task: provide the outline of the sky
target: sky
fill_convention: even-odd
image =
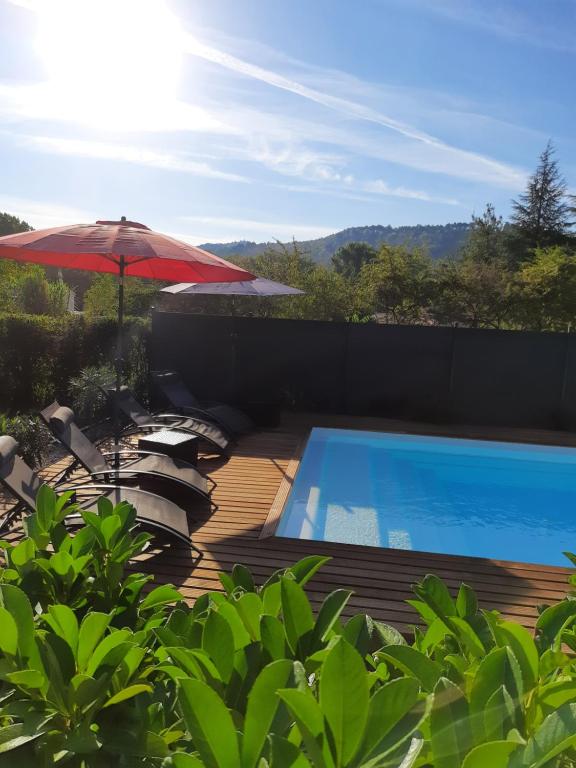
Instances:
[[[434,224],[468,220],[490,201],[505,218],[549,138],[555,143],[558,159],[571,191],[576,191],[576,99],[576,0],[177,0],[0,0],[0,209],[19,216],[37,228],[126,217],[193,243],[309,239],[352,226]]]

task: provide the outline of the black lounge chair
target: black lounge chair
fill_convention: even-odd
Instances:
[[[193,394],[183,381],[179,374],[174,371],[156,371],[151,373],[153,382],[170,406],[180,413],[191,416],[196,416],[207,419],[219,425],[227,431],[235,435],[245,434],[254,430],[255,426],[252,420],[240,410],[226,404],[214,402],[200,402]]]
[[[197,468],[187,462],[170,458],[163,454],[144,451],[131,447],[117,446],[117,450],[103,453],[88,438],[75,423],[72,409],[62,406],[56,400],[39,414],[52,433],[66,448],[76,460],[70,471],[78,464],[82,466],[92,478],[103,478],[105,482],[126,485],[137,479],[139,484],[152,486],[160,480],[172,486],[185,489],[199,495],[206,500],[210,500],[210,493],[216,485],[215,481],[199,472]],[[119,458],[124,461],[118,467],[108,464],[108,457]]]
[[[191,542],[187,516],[185,511],[172,502],[145,490],[105,484],[81,484],[75,485],[63,485],[54,487],[56,491],[74,491],[76,500],[83,510],[97,511],[98,499],[103,495],[115,505],[123,501],[133,505],[137,513],[136,521],[143,526],[173,536],[201,555],[200,551]],[[34,511],[36,503],[36,494],[45,481],[18,456],[18,444],[11,436],[0,436],[0,481],[19,502],[14,510],[6,515],[0,524],[0,529],[5,528],[15,515],[23,510]],[[69,522],[77,525],[82,523],[81,515],[70,515]]]
[[[165,429],[173,429],[195,435],[208,444],[211,449],[222,455],[227,456],[233,439],[221,427],[201,419],[188,417],[181,414],[165,413],[151,413],[142,406],[127,387],[121,386],[118,395],[115,386],[104,387],[104,391],[112,401],[117,397],[118,407],[134,426],[124,430],[130,433],[141,431],[155,431]]]

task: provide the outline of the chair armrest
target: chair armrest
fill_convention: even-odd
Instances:
[[[178,420],[182,421],[185,418],[181,412],[180,414],[174,413],[155,412],[151,414],[154,419],[174,420]]]
[[[141,456],[157,456],[163,458],[169,458],[167,455],[159,452],[145,451],[137,449],[132,450],[115,452],[103,452],[104,457],[129,454],[135,454]],[[217,486],[216,482],[209,476],[204,473],[193,464],[185,462],[190,464],[190,467],[194,469],[200,476],[213,484],[213,488]],[[130,469],[131,464],[130,463],[118,469],[130,475],[138,472]],[[100,473],[92,473],[97,475],[104,474],[108,474],[105,470]],[[118,472],[115,468],[111,468],[110,473]]]
[[[146,456],[157,456],[164,457],[167,455],[160,452],[147,451],[134,448],[134,449],[123,448],[120,450],[115,450],[103,452],[102,455],[105,457],[112,456],[110,457],[131,455]]]

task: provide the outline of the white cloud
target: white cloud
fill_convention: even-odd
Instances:
[[[431,12],[461,23],[481,28],[492,33],[510,39],[514,39],[538,47],[574,53],[576,49],[572,25],[565,27],[561,24],[561,13],[551,12],[552,1],[537,4],[519,3],[515,6],[511,3],[505,4],[492,0],[479,1],[475,0],[417,0],[402,0],[403,5],[408,4],[417,7],[419,11]],[[568,5],[568,14],[573,11],[573,3],[571,10]]]
[[[430,202],[442,203],[448,205],[461,205],[457,199],[432,195],[424,191],[408,188],[401,186],[392,186],[383,180],[378,179],[373,181],[364,182],[360,185],[363,191],[376,194]]]
[[[15,196],[0,195],[0,209],[26,221],[36,229],[55,227],[67,224],[88,223],[96,221],[98,217],[95,213],[88,210],[67,205],[43,201],[32,200]]]
[[[176,237],[195,244],[210,242],[230,241],[241,240],[272,241],[276,240],[287,241],[292,239],[303,240],[318,238],[333,233],[338,228],[318,225],[293,224],[284,222],[274,222],[223,217],[185,216],[180,218],[191,225],[194,231],[190,233],[174,235]]]
[[[352,119],[378,125],[391,131],[411,141],[413,145],[420,145],[435,152],[437,161],[433,164],[439,172],[450,173],[455,165],[459,165],[461,172],[466,168],[471,176],[489,176],[494,183],[515,188],[525,180],[522,172],[506,164],[481,154],[461,149],[382,112],[352,100],[334,95],[308,86],[274,71],[255,65],[205,44],[189,35],[188,53],[217,64],[240,75],[260,81],[274,87],[291,93],[342,114]],[[442,171],[439,171],[438,160],[442,158]]]
[[[206,163],[188,159],[186,156],[118,144],[67,138],[59,138],[40,136],[25,136],[20,139],[25,146],[45,152],[90,158],[112,160],[167,170],[187,173],[197,176],[236,182],[245,182],[249,180],[239,175],[217,170]]]

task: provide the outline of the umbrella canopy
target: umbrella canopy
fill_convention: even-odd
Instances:
[[[253,279],[254,275],[203,250],[151,230],[143,224],[128,221],[123,216],[120,221],[99,221],[94,224],[82,224],[14,234],[0,238],[0,257],[22,262],[29,262],[52,266],[116,274],[119,278],[118,303],[118,333],[116,355],[116,391],[119,392],[122,381],[123,353],[124,275],[170,281],[187,280],[196,282],[215,281],[243,281]],[[114,417],[114,433],[116,445],[120,438],[119,409],[115,400]],[[119,465],[119,456],[117,452],[115,464]]]
[[[94,224],[81,224],[21,233],[0,237],[0,257],[25,262],[30,262],[59,267],[126,275],[168,281],[212,282],[243,281],[253,279],[254,275],[206,251],[151,230],[142,224],[123,219],[119,221],[99,221]]]
[[[261,278],[256,278],[252,280],[230,282],[206,283],[181,283],[164,288],[161,292],[180,295],[220,295],[243,296],[266,296],[299,295],[304,293],[302,290],[288,286],[278,282]]]

